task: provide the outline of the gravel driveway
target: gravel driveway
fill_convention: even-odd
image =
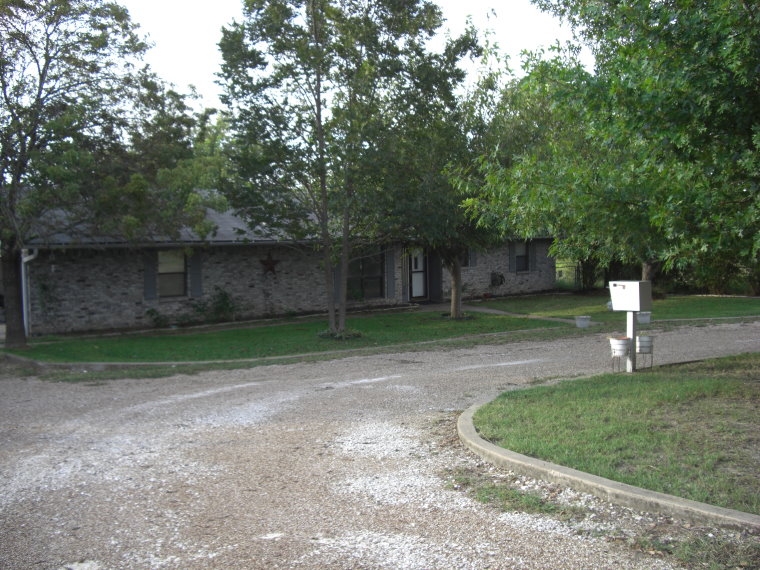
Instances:
[[[606,336],[591,332],[583,337],[543,343],[525,342],[481,346],[466,349],[351,357],[327,362],[269,366],[155,380],[122,380],[88,384],[49,383],[33,379],[0,379],[0,569],[48,569],[363,568],[421,569],[544,568],[673,568],[668,562],[630,548],[628,538],[664,522],[568,490],[526,480],[517,483],[553,494],[556,500],[582,506],[590,515],[567,523],[543,516],[501,512],[477,502],[451,482],[455,472],[485,472],[510,480],[463,449],[456,440],[455,414],[474,403],[537,379],[591,374],[611,369]],[[760,321],[656,332],[655,363],[683,361],[760,350]]]

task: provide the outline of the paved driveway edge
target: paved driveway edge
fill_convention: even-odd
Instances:
[[[477,404],[468,409],[460,415],[457,425],[459,437],[465,446],[482,458],[496,465],[513,471],[520,474],[568,486],[578,491],[585,492],[635,510],[666,515],[684,519],[694,523],[714,525],[760,531],[760,516],[697,502],[624,484],[569,468],[533,458],[507,450],[490,443],[479,436],[473,424],[473,415],[482,404]]]

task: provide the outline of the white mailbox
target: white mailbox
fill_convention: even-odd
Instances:
[[[626,311],[630,312],[651,311],[652,307],[652,293],[650,281],[611,281],[609,284],[613,311]]]

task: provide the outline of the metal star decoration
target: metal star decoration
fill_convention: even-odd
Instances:
[[[276,267],[280,260],[273,259],[271,251],[270,251],[265,259],[260,259],[260,262],[264,268],[264,273],[266,274],[271,272],[274,275],[276,275]]]

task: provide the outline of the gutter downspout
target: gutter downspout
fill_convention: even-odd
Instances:
[[[37,258],[38,254],[38,249],[35,248],[30,255],[28,249],[23,249],[21,258],[22,262],[21,270],[22,290],[23,318],[25,333],[28,339],[31,335],[31,318],[30,291],[28,277],[28,272],[26,268],[26,264]]]

